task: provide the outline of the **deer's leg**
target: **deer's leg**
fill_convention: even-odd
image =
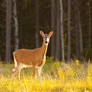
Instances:
[[[35,85],[35,71],[36,69],[34,65],[33,68],[33,79],[34,77],[33,81],[33,85]]]
[[[21,67],[21,63],[18,68],[18,78],[20,81],[20,77]]]
[[[12,78],[14,78],[18,71],[18,66],[16,67],[11,71],[13,71],[12,74]]]
[[[15,68],[12,69],[12,77],[16,77],[15,76],[18,70],[18,64],[14,56],[14,60]]]
[[[39,69],[38,67],[38,72],[40,83],[40,85],[42,85],[42,81],[41,83],[42,79],[41,73],[42,71],[42,67],[40,67]]]

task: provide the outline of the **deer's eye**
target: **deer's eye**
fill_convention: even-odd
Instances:
[[[45,37],[44,40],[47,40],[47,37]]]

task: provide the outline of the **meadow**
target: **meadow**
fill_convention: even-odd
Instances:
[[[76,60],[69,63],[67,63],[56,61],[55,62],[51,59],[53,58],[49,58],[43,68],[42,73],[42,86],[40,86],[38,75],[37,71],[36,70],[36,75],[35,86],[33,86],[33,84],[32,69],[30,68],[22,69],[21,74],[21,78],[20,82],[16,76],[14,79],[11,78],[12,70],[14,66],[14,64],[2,64],[4,63],[0,62],[0,92],[92,92],[92,65],[89,60],[87,63],[84,64],[80,62],[82,61]]]

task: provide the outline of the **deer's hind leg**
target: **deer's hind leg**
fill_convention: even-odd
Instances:
[[[15,75],[18,75],[18,79],[20,80],[20,76],[21,68],[21,64],[18,64],[17,67],[16,66],[13,70],[12,76],[14,79]]]
[[[20,77],[21,65],[17,63],[16,59],[14,57],[15,68],[13,68],[12,73],[12,77],[13,79],[18,72],[18,77],[20,80]]]
[[[16,67],[12,70],[12,78],[14,78],[18,71],[18,66]]]

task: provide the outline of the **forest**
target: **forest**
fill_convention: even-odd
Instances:
[[[67,62],[72,60],[73,59],[78,59],[82,61],[90,59],[92,59],[92,0],[0,0],[0,60],[4,62],[5,63],[11,63],[12,59],[13,61],[13,57],[12,53],[16,50],[21,48],[32,49],[41,47],[42,43],[42,39],[40,35],[40,30],[42,30],[46,33],[48,33],[51,31],[55,32],[54,33],[50,41],[48,49],[47,56],[52,57],[56,60],[56,59],[60,61],[65,61]]]
[[[0,0],[0,92],[92,92],[92,0]],[[32,68],[24,68],[23,65],[24,65]],[[18,49],[22,49],[23,50],[18,50]],[[50,37],[50,41],[49,43],[49,39]],[[36,71],[38,68],[38,72]],[[27,50],[24,49],[29,49]],[[13,52],[16,51],[15,53]]]

